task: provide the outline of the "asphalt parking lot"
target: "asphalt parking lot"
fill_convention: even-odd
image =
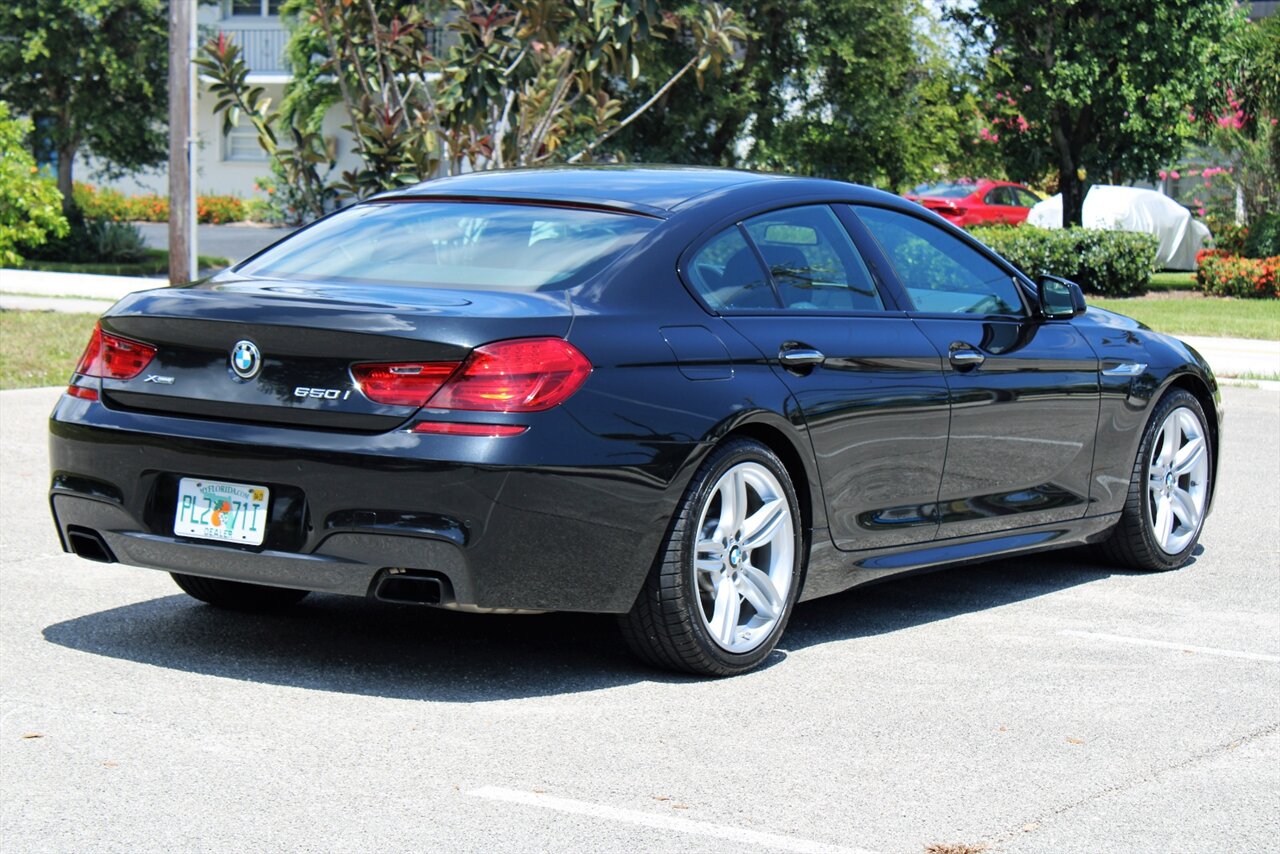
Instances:
[[[1226,444],[1217,503],[1194,563],[1181,571],[1150,575],[1115,571],[1079,553],[1032,557],[908,578],[799,606],[779,651],[762,670],[731,680],[705,681],[646,671],[622,652],[609,618],[582,615],[470,616],[316,595],[285,615],[255,616],[221,613],[184,597],[162,572],[89,563],[61,554],[48,512],[44,422],[57,390],[0,392],[0,847],[7,851],[441,850],[446,851],[922,851],[934,843],[1015,852],[1274,851],[1280,826],[1280,392],[1228,387]]]

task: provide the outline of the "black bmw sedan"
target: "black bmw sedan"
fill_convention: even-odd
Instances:
[[[376,197],[327,217],[209,280],[130,295],[104,314],[51,419],[52,511],[64,548],[84,558],[167,570],[186,593],[223,608],[287,607],[314,590],[473,611],[586,611],[618,614],[625,642],[648,663],[705,674],[739,674],[771,654],[796,603],[920,568],[1089,543],[1128,568],[1175,569],[1191,555],[1212,501],[1222,417],[1216,382],[1205,362],[1187,345],[1112,313],[1086,307],[1078,286],[1046,275],[1034,280],[934,214],[889,194],[843,183],[721,170],[662,167],[553,169],[483,173],[428,182]]]

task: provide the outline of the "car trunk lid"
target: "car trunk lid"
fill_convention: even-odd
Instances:
[[[412,287],[383,287],[220,277],[197,285],[140,292],[125,298],[101,319],[104,331],[155,346],[155,356],[139,375],[129,380],[102,379],[102,400],[109,407],[174,416],[366,432],[383,432],[401,425],[419,407],[378,403],[365,396],[350,369],[356,363],[458,364],[477,346],[499,339],[566,335],[573,315],[564,293],[547,294]],[[233,364],[240,342],[252,345],[258,365],[244,364],[246,376],[238,375]]]

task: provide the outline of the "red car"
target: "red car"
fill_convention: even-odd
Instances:
[[[977,181],[943,182],[919,185],[903,197],[920,204],[942,216],[957,226],[1006,223],[1012,224],[1021,223],[1027,218],[1030,208],[1041,200],[1032,191],[1020,184],[982,179]]]

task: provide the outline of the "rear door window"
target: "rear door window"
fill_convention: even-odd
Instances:
[[[744,225],[769,270],[783,307],[791,311],[820,312],[882,311],[884,307],[870,273],[843,226],[830,208],[823,204],[779,210],[748,219]]]
[[[762,266],[755,251],[748,243],[741,229],[736,224],[713,238],[693,256],[688,269],[689,277],[695,289],[713,310],[776,309],[778,302],[766,272]]]

